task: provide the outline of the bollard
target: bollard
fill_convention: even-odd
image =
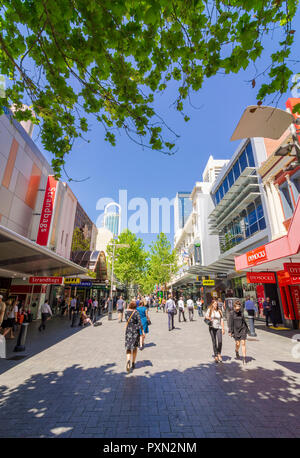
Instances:
[[[17,342],[17,344],[14,349],[14,353],[15,352],[25,351],[25,344],[27,333],[27,331],[29,323],[22,323],[19,334]]]
[[[6,340],[4,336],[0,335],[0,358],[2,358],[6,359]]]

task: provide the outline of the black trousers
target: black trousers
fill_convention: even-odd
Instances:
[[[180,323],[181,321],[181,315],[183,316],[183,320],[186,321],[185,314],[184,315],[184,310],[179,309],[178,318]]]
[[[44,329],[45,331],[45,324],[49,315],[47,314],[49,313],[42,313],[41,315],[41,319],[42,319],[41,323],[39,327],[39,329]]]
[[[221,354],[222,346],[222,329],[216,329],[211,326],[210,325],[209,330],[212,340],[214,355],[216,356],[219,354]]]

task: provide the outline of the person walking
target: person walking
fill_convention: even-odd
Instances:
[[[4,331],[2,336],[6,336],[10,331],[10,337],[7,338],[11,339],[14,339],[15,337],[13,333],[14,327],[17,323],[18,315],[18,307],[16,303],[16,302],[11,299],[9,299],[6,304],[6,307],[2,324],[2,327]]]
[[[141,351],[144,347],[144,343],[146,335],[147,334],[149,333],[149,329],[148,325],[149,319],[149,313],[148,308],[146,304],[140,303],[136,310],[137,310],[140,315],[143,330],[144,331],[140,330],[140,349]]]
[[[177,312],[176,306],[174,300],[173,300],[171,295],[169,295],[169,298],[165,306],[165,310],[168,314],[168,325],[169,331],[175,329],[174,324],[174,317]]]
[[[194,311],[194,303],[191,297],[189,297],[189,299],[187,301],[187,305],[189,316],[189,321],[193,321]]]
[[[204,301],[202,297],[200,298],[198,298],[196,303],[198,311],[198,313],[199,317],[203,317],[203,305]]]
[[[3,320],[5,315],[6,305],[4,301],[3,303],[3,297],[4,296],[0,295],[0,329],[2,326]]]
[[[258,311],[256,306],[254,302],[251,298],[250,296],[247,296],[245,304],[245,310],[247,311],[248,315],[250,330],[250,336],[256,337],[257,335],[255,332],[255,327],[254,323],[255,315]]]
[[[69,318],[71,321],[72,317],[72,316],[76,309],[76,297],[72,297],[70,304],[69,311]],[[63,316],[63,313],[62,314]]]
[[[128,308],[125,312],[125,320],[127,321],[126,325],[125,336],[126,360],[126,369],[129,374],[131,368],[134,369],[137,355],[137,350],[139,345],[140,337],[140,331],[142,331],[142,336],[144,332],[139,312],[136,310],[137,306],[135,300],[131,300],[129,304]]]
[[[180,296],[180,299],[178,301],[178,319],[180,323],[181,321],[181,314],[185,323],[186,321],[184,310],[185,304],[182,296]]]
[[[40,333],[42,329],[45,330],[45,324],[48,318],[52,316],[52,311],[48,303],[48,300],[45,300],[45,302],[41,307],[41,323],[38,329],[39,329]]]
[[[117,303],[117,309],[119,320],[118,322],[121,323],[123,319],[124,306],[125,302],[123,299],[122,295],[121,295],[118,300]]]
[[[221,363],[222,361],[221,353],[222,349],[222,337],[225,333],[223,315],[222,311],[218,309],[218,304],[216,300],[213,300],[211,304],[206,312],[205,317],[206,320],[210,320],[209,330],[212,341],[213,346],[214,358],[216,363]]]
[[[160,309],[159,299],[157,298],[155,298],[154,301],[154,307],[156,307],[156,312],[157,314]]]
[[[263,303],[263,313],[265,317],[266,328],[267,327],[269,327],[269,320],[271,319],[272,311],[272,307],[269,296],[267,297],[265,301]]]
[[[98,302],[96,297],[95,296],[91,302],[91,306],[90,304],[91,310],[91,314],[90,318],[93,324],[95,322],[97,318],[98,306]]]
[[[240,343],[242,346],[243,364],[246,364],[246,344],[247,334],[249,329],[245,320],[240,301],[236,300],[234,304],[233,310],[229,316],[229,335],[235,339],[235,348],[236,358],[239,359],[240,357],[239,353]]]

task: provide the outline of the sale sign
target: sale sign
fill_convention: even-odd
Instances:
[[[247,283],[276,283],[275,273],[265,272],[252,273],[247,272]]]
[[[267,256],[265,246],[262,246],[254,250],[250,251],[246,253],[247,259],[248,266],[258,264],[259,262],[267,260]]]
[[[43,246],[47,246],[50,229],[51,222],[53,214],[55,197],[57,186],[57,180],[52,176],[48,176],[47,183],[43,205],[40,220],[39,228],[37,237],[37,241],[36,243]]]

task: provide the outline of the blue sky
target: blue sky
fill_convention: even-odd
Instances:
[[[96,208],[97,200],[103,197],[110,197],[118,202],[118,189],[126,189],[128,193],[128,200],[135,197],[143,197],[149,203],[149,220],[150,218],[150,197],[166,197],[170,199],[175,197],[177,191],[192,191],[195,181],[201,181],[204,168],[210,153],[216,159],[229,159],[239,142],[230,142],[230,138],[245,107],[256,103],[256,97],[259,86],[266,80],[261,76],[257,81],[257,86],[253,89],[250,82],[255,75],[255,70],[253,66],[243,72],[224,76],[219,74],[204,82],[202,89],[192,95],[192,104],[200,109],[193,109],[186,101],[184,112],[192,119],[186,124],[181,114],[170,106],[176,97],[176,86],[172,83],[163,96],[159,95],[155,104],[157,111],[180,136],[177,142],[178,150],[174,156],[166,156],[161,153],[139,147],[127,138],[125,133],[117,133],[117,144],[114,148],[104,141],[104,132],[101,125],[97,125],[95,120],[91,119],[90,131],[86,136],[90,143],[78,140],[67,159],[66,169],[70,177],[78,180],[90,177],[87,181],[70,183],[71,188],[92,220],[96,222],[100,212]],[[267,67],[270,55],[279,39],[276,34],[267,42],[263,57],[258,64],[258,73]],[[294,52],[290,59],[299,59],[300,39],[300,31],[295,34]],[[156,234],[139,233],[147,246],[156,238]],[[280,99],[278,107],[285,108],[285,100],[293,95],[289,92]],[[300,63],[291,65],[294,73],[300,73]],[[173,243],[173,224],[168,237]],[[298,13],[295,24],[300,21],[300,11]],[[46,157],[51,160],[50,154],[46,152]],[[271,99],[268,99],[266,104],[271,104]],[[134,212],[127,212],[129,216]]]

